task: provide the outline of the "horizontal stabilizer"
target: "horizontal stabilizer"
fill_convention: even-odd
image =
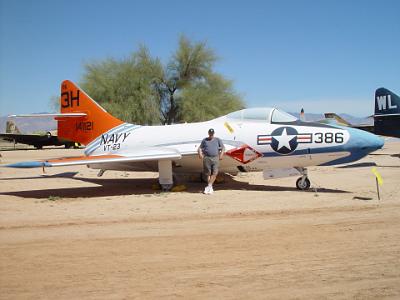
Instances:
[[[400,116],[400,113],[395,113],[391,114],[377,114],[373,115],[374,119],[376,117],[382,118],[383,117],[389,117]]]
[[[63,117],[72,118],[78,118],[85,117],[88,115],[85,113],[48,113],[44,114],[29,114],[11,115],[7,116],[10,118],[35,118],[52,117],[56,118],[60,117],[65,118]]]
[[[325,118],[328,119],[333,120],[331,119],[336,120],[336,122],[340,125],[349,126],[353,125],[335,113],[324,113]]]

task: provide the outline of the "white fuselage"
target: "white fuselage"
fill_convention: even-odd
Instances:
[[[293,123],[289,124],[273,123],[257,120],[235,120],[224,116],[213,120],[205,122],[159,126],[140,126],[129,124],[125,124],[104,134],[88,145],[85,154],[90,155],[117,154],[129,153],[133,150],[148,147],[161,147],[174,149],[182,153],[182,158],[173,162],[174,172],[200,172],[203,164],[197,155],[197,150],[202,140],[207,134],[209,128],[214,128],[216,136],[224,142],[226,151],[245,144],[263,155],[248,163],[241,163],[226,155],[220,163],[220,171],[230,173],[236,173],[240,170],[255,171],[293,167],[305,167],[324,164],[351,156],[351,147],[344,147],[349,144],[350,134],[349,129],[313,123]],[[118,170],[146,170],[157,171],[157,161],[145,161],[147,162],[123,163],[112,163],[104,165],[93,165],[89,167],[96,168]]]

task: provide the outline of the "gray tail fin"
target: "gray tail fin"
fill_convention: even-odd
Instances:
[[[375,116],[384,115],[395,114],[399,114],[400,112],[400,97],[386,88],[380,88],[375,91]]]
[[[20,134],[21,133],[17,126],[16,125],[13,121],[7,121],[6,124],[6,133],[16,134]]]

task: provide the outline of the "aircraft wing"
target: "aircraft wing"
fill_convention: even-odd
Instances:
[[[188,141],[190,142],[177,143],[173,143],[157,145],[157,146],[162,147],[166,147],[169,149],[174,149],[178,152],[183,156],[197,155],[198,153],[198,148],[201,143],[201,141]],[[225,152],[227,152],[230,150],[235,149],[243,145],[244,143],[239,141],[229,140],[222,140],[223,144],[224,144]]]
[[[154,147],[146,147],[130,152],[106,155],[70,157],[51,159],[44,161],[35,161],[21,162],[7,165],[3,165],[4,167],[21,168],[51,167],[62,166],[84,165],[95,164],[102,164],[122,162],[129,162],[150,161],[168,159],[180,159],[181,155],[179,152],[173,149]]]
[[[17,143],[29,144],[33,144],[36,142],[41,142],[48,139],[49,138],[45,135],[31,134],[19,134],[7,133],[4,133],[0,134],[0,139],[13,142],[14,141]]]
[[[2,165],[2,167],[24,168],[50,167],[79,165],[102,164],[125,162],[140,162],[144,161],[173,160],[180,159],[185,156],[197,155],[197,148],[199,143],[190,143],[173,144],[139,148],[129,152],[120,152],[115,154],[93,155],[57,158],[41,161],[28,161],[15,163],[6,165]],[[226,154],[237,160],[239,159],[229,154],[233,151],[240,151],[244,153],[247,146],[243,148],[243,143],[236,141],[223,141],[224,143]],[[236,152],[234,156],[238,156]]]
[[[257,151],[243,142],[239,141],[231,140],[222,140],[225,149],[224,149],[226,156],[231,158],[241,163],[246,164],[262,156],[262,154]],[[172,148],[179,152],[183,156],[193,156],[198,154],[197,150],[201,142],[202,141],[194,141],[190,142],[176,144],[168,144],[162,146],[167,146]]]

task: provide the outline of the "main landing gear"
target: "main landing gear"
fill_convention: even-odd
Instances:
[[[308,190],[310,187],[310,181],[308,178],[307,169],[305,168],[296,168],[302,175],[302,177],[298,178],[296,182],[296,188],[299,190]]]
[[[170,191],[173,186],[173,180],[172,165],[172,161],[170,160],[160,160],[158,161],[159,179],[159,183],[162,189],[162,191]]]

